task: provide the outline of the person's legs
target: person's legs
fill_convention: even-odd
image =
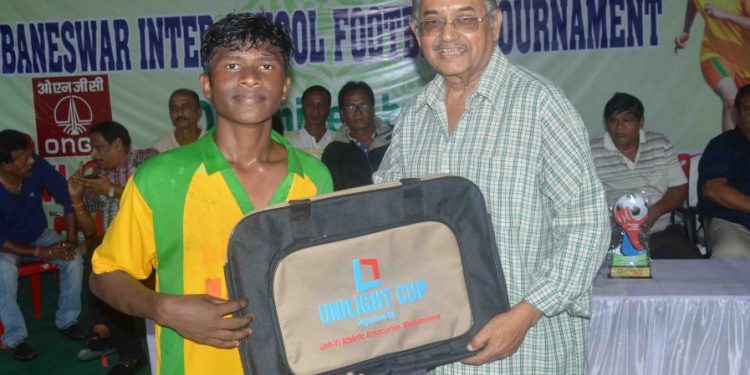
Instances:
[[[672,224],[662,231],[653,233],[649,237],[650,257],[653,259],[695,259],[703,257],[698,249],[684,234],[682,225],[676,224]]]
[[[119,360],[125,362],[136,359],[143,359],[144,355],[141,346],[139,334],[143,332],[143,328],[144,324],[143,319],[133,317],[112,309],[110,316],[110,329],[113,342],[119,353]]]
[[[742,225],[718,218],[712,218],[709,230],[710,244],[712,253],[711,258],[716,259],[745,258],[750,258],[750,231]]]
[[[81,254],[78,250],[73,259],[69,261],[59,260],[50,260],[47,262],[57,265],[60,269],[58,308],[55,319],[56,324],[59,329],[64,329],[76,324],[79,315],[81,311],[81,297],[83,270],[83,262]],[[61,241],[62,239],[58,233],[49,229],[45,229],[44,233],[31,245],[38,246],[47,246]]]
[[[5,331],[2,337],[2,342],[10,347],[12,347],[22,342],[27,338],[28,334],[23,315],[17,302],[18,272],[18,266],[20,263],[20,257],[9,253],[0,253],[0,315]]]
[[[108,315],[110,323],[111,338],[119,353],[118,363],[107,373],[113,375],[134,373],[145,365],[145,357],[142,350],[139,335],[143,333],[143,319],[133,317],[122,313],[113,309]]]
[[[87,361],[106,355],[113,353],[117,350],[114,345],[113,340],[112,333],[110,329],[111,323],[108,316],[108,312],[114,309],[102,301],[89,291],[88,294],[89,316],[89,321],[91,326],[92,334],[89,336],[85,345],[77,354],[78,360]]]

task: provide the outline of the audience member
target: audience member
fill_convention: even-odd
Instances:
[[[603,188],[596,176],[582,120],[564,94],[548,79],[511,64],[497,47],[503,14],[492,0],[413,0],[411,26],[425,59],[438,73],[403,109],[397,121],[392,143],[375,178],[375,182],[436,173],[449,173],[469,178],[482,190],[492,217],[497,245],[512,309],[496,316],[471,339],[469,348],[477,354],[462,361],[470,367],[457,363],[435,369],[438,374],[579,374],[586,373],[586,340],[588,333],[592,282],[605,255],[609,232]]]
[[[392,131],[390,127],[375,115],[375,99],[373,91],[366,82],[348,82],[339,90],[338,101],[343,124],[323,153],[322,160],[328,168],[332,176],[335,190],[339,190],[356,187],[373,183],[372,174],[378,170],[384,155],[391,141]]]
[[[107,121],[90,127],[89,134],[93,150],[92,158],[97,164],[93,178],[84,176],[81,170],[69,178],[68,187],[76,218],[84,234],[91,237],[96,236],[97,230],[95,218],[91,213],[98,213],[102,218],[104,231],[108,229],[120,207],[120,198],[127,181],[144,161],[158,153],[155,149],[137,150],[131,148],[131,139],[126,127],[114,121]],[[78,354],[80,360],[90,360],[112,352],[115,347],[119,352],[119,362],[110,370],[109,374],[123,374],[134,373],[144,362],[144,356],[141,348],[140,339],[135,333],[137,324],[143,325],[143,321],[121,313],[92,295],[89,301],[90,320],[93,332],[86,345]]]
[[[206,136],[193,143],[156,157],[143,164],[128,182],[120,204],[120,210],[94,255],[91,288],[99,297],[125,313],[155,320],[160,373],[173,375],[186,373],[231,375],[243,373],[238,347],[240,341],[249,335],[252,316],[230,317],[233,313],[247,306],[247,299],[228,300],[224,271],[227,241],[234,226],[247,213],[267,206],[331,191],[331,179],[324,165],[315,158],[294,148],[282,137],[271,131],[271,118],[287,95],[292,80],[289,76],[292,42],[282,25],[270,21],[263,14],[230,14],[207,29],[200,49],[204,72],[200,77],[204,96],[210,100],[217,115],[215,128]],[[154,269],[157,274],[156,292],[145,287],[136,279],[145,279]]]
[[[191,143],[195,141],[207,132],[199,126],[198,121],[202,115],[202,111],[198,94],[189,89],[183,88],[174,91],[170,96],[169,101],[169,114],[174,130],[154,141],[151,147],[161,152],[165,152],[172,149]]]
[[[327,128],[327,121],[331,106],[331,94],[327,89],[318,85],[307,88],[303,93],[302,98],[302,106],[304,121],[303,127],[298,131],[287,133],[285,136],[293,146],[320,158],[327,145],[332,141],[335,133]]]
[[[698,183],[699,207],[705,214],[711,217],[709,231],[712,258],[750,258],[750,83],[739,89],[734,102],[734,119],[737,126],[734,130],[728,131],[712,139],[707,146],[699,162],[699,179]]]
[[[9,347],[9,352],[15,360],[30,361],[38,355],[26,341],[28,334],[23,315],[17,303],[18,268],[21,263],[45,261],[60,266],[58,307],[55,317],[55,323],[60,333],[72,340],[82,340],[86,334],[77,322],[81,307],[81,292],[83,267],[81,255],[77,251],[76,228],[65,179],[45,160],[34,154],[29,136],[14,130],[2,130],[0,134],[0,241],[2,248],[0,255],[0,318],[5,330],[1,340]],[[64,209],[66,225],[66,240],[49,228],[42,203],[42,189],[47,190]]]
[[[684,236],[683,226],[676,224],[670,225],[670,213],[684,203],[688,195],[688,181],[678,161],[672,145],[663,134],[643,130],[645,122],[643,104],[639,99],[626,93],[616,93],[606,104],[604,110],[605,134],[590,140],[591,149],[598,175],[604,187],[610,205],[623,194],[635,192],[642,193],[648,201],[648,217],[642,224],[642,229],[649,233],[650,256],[657,259],[670,258],[697,258],[701,256],[696,246]]]

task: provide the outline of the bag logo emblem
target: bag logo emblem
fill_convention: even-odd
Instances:
[[[378,260],[373,258],[371,259],[352,259],[354,277],[357,293],[361,293],[368,290],[378,287],[381,285]],[[363,267],[370,267],[372,274],[372,280],[366,282],[361,272]]]

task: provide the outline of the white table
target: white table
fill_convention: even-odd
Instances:
[[[750,260],[654,260],[652,264],[653,279],[638,280],[608,279],[604,267],[599,273],[594,283],[591,329],[588,346],[589,369],[591,374],[687,374],[750,375]]]

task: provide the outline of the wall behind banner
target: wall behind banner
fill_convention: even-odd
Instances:
[[[365,80],[375,89],[377,114],[392,124],[404,104],[435,74],[420,56],[417,45],[408,27],[412,3],[405,1],[233,1],[229,0],[168,2],[96,0],[64,0],[45,3],[43,8],[25,0],[5,0],[0,15],[0,92],[4,93],[0,128],[15,128],[38,137],[40,130],[60,139],[52,161],[66,166],[71,174],[88,151],[86,135],[66,133],[71,121],[86,128],[104,106],[89,106],[91,117],[86,114],[86,97],[77,94],[75,83],[83,76],[106,76],[108,91],[96,91],[99,100],[108,99],[112,117],[129,128],[136,148],[145,147],[172,128],[167,113],[168,94],[183,86],[200,92],[198,77],[201,72],[199,53],[201,35],[212,22],[233,11],[261,11],[292,29],[295,47],[292,91],[280,112],[288,130],[301,127],[301,91],[313,84],[328,86],[334,97],[345,81]],[[646,106],[646,127],[666,134],[678,150],[699,151],[720,131],[721,102],[702,80],[698,61],[703,24],[699,15],[692,26],[689,47],[675,54],[673,40],[682,29],[686,1],[640,0],[499,0],[504,17],[500,46],[512,62],[546,75],[562,87],[581,114],[592,137],[603,132],[601,114],[604,104],[618,90],[639,96]],[[47,98],[46,116],[42,116],[42,88],[31,83],[65,79],[72,84],[47,87],[58,96]],[[336,106],[329,117],[329,126],[336,129],[342,123]]]

